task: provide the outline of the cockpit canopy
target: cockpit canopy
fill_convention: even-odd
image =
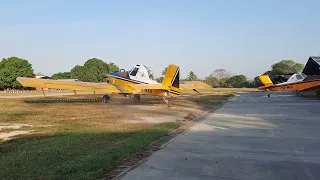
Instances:
[[[148,78],[149,80],[149,76],[147,68],[145,66],[141,65],[137,64],[139,65],[135,65],[131,70],[130,72],[129,70],[129,75],[132,76],[144,78]]]
[[[287,82],[291,81],[289,82],[294,81],[300,81],[301,79],[301,81],[307,77],[305,74],[301,73],[296,73],[290,77]]]
[[[303,80],[308,76],[302,73],[296,73],[294,74],[287,79],[288,80],[282,83],[278,83],[278,85],[282,84],[286,84],[291,83],[303,81]]]
[[[125,69],[120,69],[120,71],[117,71],[110,73],[110,75],[124,78],[129,79],[150,79],[147,68],[145,66],[137,64],[131,70],[127,71],[123,70]]]

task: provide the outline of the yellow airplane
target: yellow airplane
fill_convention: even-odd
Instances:
[[[282,75],[274,79],[269,79],[271,78],[267,75],[263,75],[259,76],[260,81],[262,82],[263,86],[258,87],[259,90],[276,91],[284,91],[305,92],[309,91],[314,92],[315,92],[318,97],[320,97],[320,56],[310,56],[302,72],[295,73],[290,75],[290,77],[285,77]],[[276,79],[277,79],[281,81],[277,83]]]
[[[320,79],[314,78],[315,76],[314,77],[310,76],[309,77],[302,73],[295,73],[285,82],[274,84],[268,75],[263,75],[259,76],[260,81],[263,83],[263,86],[258,87],[259,90],[278,91],[290,91],[301,92],[312,91],[316,92],[317,96],[320,97]]]
[[[149,78],[148,72],[146,67],[138,64],[133,67],[130,71],[125,71],[123,68],[119,71],[110,73],[105,76],[107,83],[97,83],[85,82],[62,80],[42,79],[22,77],[18,77],[17,80],[19,82],[25,87],[31,87],[39,89],[50,88],[71,90],[75,91],[80,90],[89,90],[94,92],[102,92],[107,94],[103,96],[103,102],[107,103],[110,102],[111,96],[114,94],[121,94],[125,96],[131,96],[135,101],[140,101],[140,95],[143,94],[158,96],[162,96],[169,108],[171,106],[167,98],[168,97],[174,97],[179,96],[182,90],[187,90],[189,89],[201,94],[197,89],[206,88],[206,89],[211,87],[204,83],[188,83],[182,84],[179,82],[180,74],[180,68],[176,65],[172,64],[168,66],[167,71],[161,84]]]

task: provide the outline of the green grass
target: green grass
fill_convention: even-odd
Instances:
[[[37,111],[28,111],[22,110],[20,111],[12,111],[4,112],[0,112],[0,117],[3,116],[5,116],[10,118],[11,117],[15,117],[28,116],[37,115],[40,113]]]
[[[98,131],[92,129],[88,132],[76,133],[64,133],[57,135],[45,137],[32,137],[5,142],[0,144],[0,151],[1,155],[0,160],[0,179],[94,179],[102,177],[107,170],[115,166],[120,160],[129,156],[146,147],[155,140],[166,135],[175,128],[179,127],[179,123],[163,123],[151,126],[139,131],[133,132],[125,132],[121,133]]]
[[[88,102],[80,103],[70,103],[66,102],[56,103],[49,101],[47,103],[48,98],[16,99],[0,99],[0,123],[26,123],[34,126],[25,128],[25,130],[35,130],[31,135],[24,135],[18,138],[12,140],[0,142],[0,179],[97,179],[102,177],[123,159],[132,155],[137,152],[146,148],[154,141],[166,135],[173,130],[179,127],[184,122],[176,123],[163,123],[157,124],[135,123],[137,124],[126,123],[126,121],[143,117],[170,115],[175,115],[184,111],[186,116],[195,109],[211,109],[216,107],[232,95],[210,95],[197,98],[181,99],[176,100],[174,106],[179,108],[166,109],[162,99],[158,99],[159,103],[164,109],[140,109],[143,105],[130,105],[95,103]],[[1,132],[7,132],[10,130],[5,129]]]

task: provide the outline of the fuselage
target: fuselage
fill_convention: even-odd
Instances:
[[[114,85],[124,94],[129,94],[135,90],[129,85],[136,84],[161,84],[156,81],[149,78],[149,75],[147,70],[145,66],[141,65],[136,65],[129,71],[122,70],[110,73],[106,75],[106,79],[108,83],[110,83]],[[168,96],[168,94],[166,91],[157,89],[152,89],[148,90],[144,90],[138,93],[141,94],[146,94],[158,96]],[[175,94],[171,93],[170,92],[170,96],[176,96]]]

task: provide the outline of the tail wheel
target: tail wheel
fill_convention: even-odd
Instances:
[[[140,95],[136,94],[135,95],[134,93],[133,98],[136,102],[140,102]]]
[[[105,103],[109,103],[111,98],[109,95],[104,95],[103,98],[103,102]]]

